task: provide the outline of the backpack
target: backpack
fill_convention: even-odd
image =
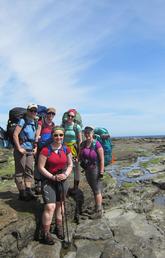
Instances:
[[[1,126],[0,128],[0,148],[4,148],[8,147],[8,143],[6,137],[6,132]]]
[[[13,138],[13,134],[16,126],[21,118],[24,118],[27,110],[24,108],[20,107],[16,107],[12,109],[9,112],[9,118],[7,124],[7,129],[6,134],[7,138],[12,145],[14,145]]]
[[[75,125],[77,124],[80,125],[81,129],[83,127],[82,120],[81,116],[79,112],[75,110],[76,112],[76,114],[73,121],[74,121]],[[68,111],[64,113],[62,119],[62,125],[65,129],[65,123],[67,120],[68,115]],[[74,131],[76,128],[75,126],[75,128]]]
[[[47,112],[47,107],[46,106],[38,105],[37,104],[38,108],[37,111],[37,115],[39,119],[40,120],[44,118]]]
[[[26,118],[26,115],[27,109],[26,109],[22,107],[15,107],[9,111],[9,118],[7,124],[7,128],[6,135],[7,139],[10,143],[10,144],[14,145],[13,136],[14,131],[20,119],[24,119],[25,121],[25,123],[22,129],[23,130],[29,123]],[[37,128],[37,122],[35,121],[34,125],[32,124],[34,130],[38,129]],[[25,133],[24,139],[20,139],[24,141],[25,141],[29,139]],[[33,140],[28,140],[30,141],[32,141]]]
[[[24,129],[28,123],[26,123],[26,116],[27,109],[22,107],[13,107],[9,112],[9,118],[7,124],[6,137],[10,144],[14,145],[13,138],[13,134],[16,126],[21,118],[25,119],[25,122]],[[47,108],[45,106],[37,105],[38,106],[37,115],[39,119],[42,119],[45,115],[47,111]],[[35,129],[37,129],[37,123],[35,120]]]
[[[51,127],[51,131],[50,133],[46,132],[48,133],[42,133],[42,131],[46,126],[44,119],[43,117],[42,124],[40,138],[38,141],[38,146],[40,150],[44,147],[48,145],[53,142],[52,134],[52,130],[55,125],[53,121]]]
[[[94,129],[94,138],[100,142],[104,150],[104,164],[105,166],[109,165],[112,160],[112,144],[111,140],[110,135],[107,129],[100,127],[98,127]]]

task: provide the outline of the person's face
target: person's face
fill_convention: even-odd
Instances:
[[[93,138],[93,131],[89,130],[86,130],[84,133],[86,140],[92,140]]]
[[[74,120],[75,114],[73,112],[69,112],[68,115],[68,121],[71,122]]]
[[[55,113],[53,112],[48,112],[47,115],[47,119],[50,121],[52,121],[55,115]]]
[[[32,108],[28,110],[28,116],[33,119],[35,119],[36,118],[37,110],[38,109]]]
[[[55,143],[62,143],[63,141],[64,136],[64,132],[63,131],[59,129],[59,130],[54,131],[53,134],[53,138]]]

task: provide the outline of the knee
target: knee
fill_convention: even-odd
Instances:
[[[55,204],[46,204],[44,210],[49,213],[54,213],[55,208]]]

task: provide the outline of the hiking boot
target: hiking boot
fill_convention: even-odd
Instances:
[[[55,243],[53,239],[53,238],[49,232],[45,233],[43,233],[43,236],[41,242],[44,244],[50,245],[54,245]]]
[[[27,201],[27,194],[25,190],[20,190],[18,199],[22,201]]]
[[[62,224],[57,224],[55,227],[54,232],[56,235],[60,240],[64,240],[65,236],[63,230]]]
[[[103,214],[103,210],[97,210],[94,214],[89,217],[92,219],[101,219]]]
[[[37,195],[41,195],[42,191],[41,188],[41,181],[36,181],[35,186],[35,194]]]
[[[36,200],[37,198],[31,188],[26,188],[26,192],[27,198],[28,201],[32,200]]]

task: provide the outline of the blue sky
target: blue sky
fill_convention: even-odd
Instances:
[[[165,46],[165,1],[161,0],[66,0],[0,0],[0,101],[1,105],[0,116],[0,124],[4,129],[7,122],[8,112],[12,107],[19,106],[26,107],[30,102],[48,106],[53,106],[57,109],[56,124],[60,123],[63,112],[70,108],[75,108],[81,113],[84,126],[90,125],[107,127],[112,136],[153,135],[164,134],[165,126]]]

